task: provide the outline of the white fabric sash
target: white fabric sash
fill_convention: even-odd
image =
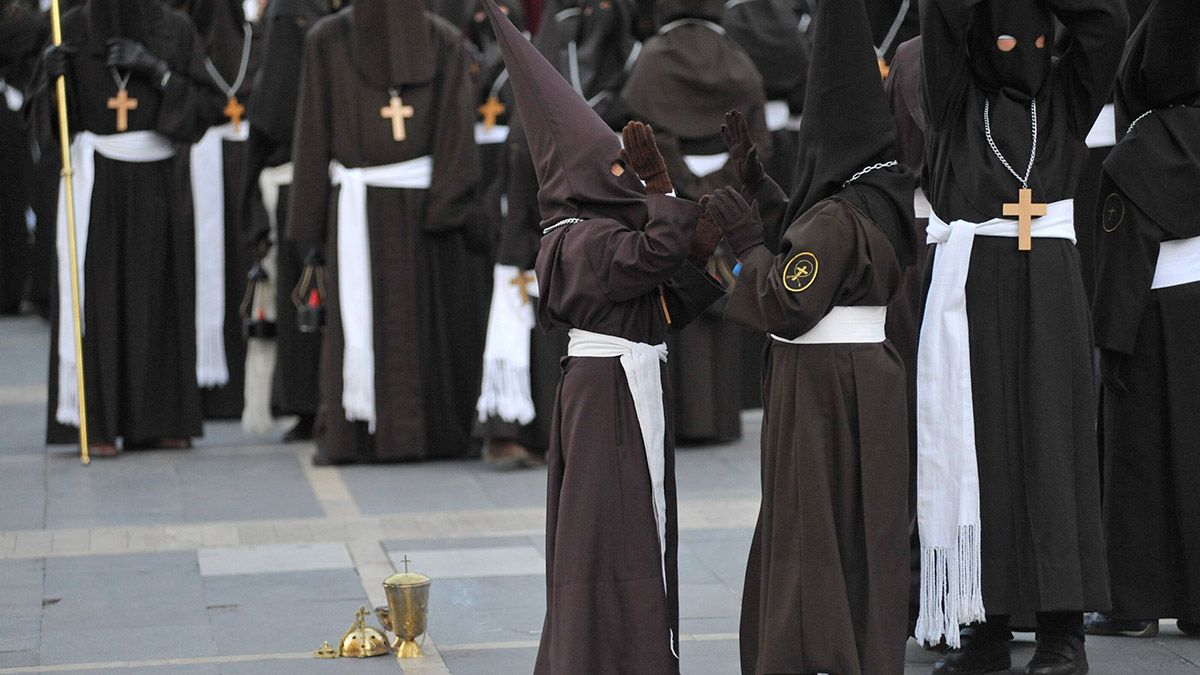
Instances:
[[[1187,239],[1161,242],[1158,259],[1152,286],[1153,290],[1188,284],[1200,281],[1200,236]]]
[[[788,102],[784,100],[772,100],[766,102],[764,110],[767,129],[771,132],[779,131],[786,129],[791,116],[790,109]]]
[[[223,144],[224,140],[245,141],[249,125],[242,125],[237,133],[230,122],[209,129],[191,149],[190,162],[195,234],[195,291],[196,375],[198,385],[203,388],[213,388],[225,385],[229,379],[224,340],[225,304],[225,199]]]
[[[921,188],[917,187],[914,193],[914,210],[916,219],[929,219],[932,212],[932,209],[927,197]]]
[[[880,343],[886,340],[885,327],[887,311],[886,306],[836,306],[826,316],[804,335],[794,339],[789,339],[771,334],[772,339],[779,342],[798,345],[872,343]]]
[[[485,127],[482,123],[475,124],[475,139],[477,145],[486,145],[503,143],[507,140],[510,129],[507,125],[493,125],[490,129]]]
[[[278,225],[277,221],[279,197],[282,187],[292,185],[294,175],[294,166],[291,161],[277,166],[264,168],[260,173],[258,182],[262,201],[271,229],[271,236],[273,241],[278,241]]]
[[[3,78],[0,78],[0,93],[3,93],[6,105],[11,112],[20,112],[24,104],[24,95],[20,89],[8,85]]]
[[[722,169],[727,163],[729,159],[729,153],[725,152],[711,155],[685,155],[683,159],[690,172],[696,176],[702,178]]]
[[[1086,145],[1090,148],[1114,147],[1116,143],[1115,109],[1114,104],[1110,103],[1105,105],[1086,138]]]
[[[330,165],[331,183],[341,187],[337,206],[338,232],[337,238],[339,302],[344,343],[342,404],[348,421],[366,421],[371,434],[376,430],[376,417],[372,273],[370,261],[370,244],[367,209],[367,187],[402,189],[429,189],[432,180],[433,162],[430,155],[394,164],[359,168],[347,168],[335,160]]]
[[[616,337],[572,328],[569,332],[568,356],[590,358],[619,358],[632,396],[644,444],[652,493],[652,504],[660,547],[660,561],[662,565],[664,592],[668,591],[665,563],[666,545],[665,449],[665,417],[660,363],[667,361],[668,352],[665,344],[653,345],[638,343]],[[672,653],[675,653],[673,631],[670,637]]]
[[[174,157],[175,149],[167,138],[153,131],[136,131],[102,136],[87,132],[77,133],[71,144],[77,254],[77,265],[82,328],[85,287],[85,265],[95,173],[95,153],[120,162],[138,163],[162,161]],[[70,260],[67,230],[65,179],[60,179],[57,219],[58,332],[57,345],[59,362],[56,419],[59,423],[79,427],[77,376],[71,299]]]
[[[526,425],[534,420],[536,413],[531,393],[530,374],[531,332],[535,325],[533,306],[526,298],[537,295],[536,280],[523,282],[525,295],[522,294],[521,270],[515,266],[497,264],[494,268],[494,283],[486,335],[481,390],[476,406],[480,423],[486,422],[489,417],[496,416],[507,422]]]
[[[959,647],[959,625],[984,620],[981,580],[981,547],[979,481],[976,452],[968,321],[965,289],[975,236],[1018,237],[1018,221],[998,218],[977,224],[959,220],[948,223],[931,213],[927,241],[937,246],[920,336],[917,371],[918,513],[922,553],[921,606],[916,631],[917,640],[934,645],[944,638],[951,647]],[[1075,240],[1072,199],[1049,204],[1047,215],[1032,221],[1032,237]]]

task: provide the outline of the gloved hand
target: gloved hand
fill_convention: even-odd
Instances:
[[[69,66],[70,59],[77,53],[76,49],[65,43],[57,46],[53,45],[46,48],[42,57],[45,70],[47,74],[48,80],[52,83],[65,74]]]
[[[652,128],[640,122],[633,121],[627,124],[622,131],[622,135],[624,148],[621,152],[621,157],[637,174],[646,183],[647,194],[668,194],[674,190],[664,161],[655,141]]]
[[[1101,361],[1100,368],[1103,385],[1115,393],[1127,393],[1127,385],[1125,381],[1129,357],[1122,353],[1102,348],[1100,354]]]
[[[751,195],[755,192],[766,177],[765,171],[759,158],[757,148],[753,141],[744,115],[738,110],[727,112],[721,130],[722,137],[730,153],[730,160],[738,175],[744,190]]]
[[[724,187],[712,194],[705,207],[705,211],[709,217],[724,234],[726,240],[739,260],[743,258],[745,253],[763,243],[763,234],[762,225],[756,201],[749,205],[739,192],[730,187]]]
[[[694,232],[689,259],[692,264],[701,269],[706,267],[716,248],[722,236],[721,231],[712,220],[705,209],[701,212]],[[706,207],[711,197],[706,195],[699,200],[702,207]]]
[[[256,241],[255,250],[255,260],[258,261],[265,259],[273,247],[273,244],[269,235],[264,235]]]
[[[108,51],[107,66],[122,70],[128,70],[151,81],[154,85],[160,85],[170,71],[167,63],[150,52],[141,43],[128,38],[112,38],[107,43]]]

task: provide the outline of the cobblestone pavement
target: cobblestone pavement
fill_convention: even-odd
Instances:
[[[193,451],[138,452],[81,466],[71,447],[43,447],[48,329],[38,319],[0,319],[0,674],[45,672],[294,673],[401,673],[395,659],[316,661],[310,654],[324,639],[336,643],[359,607],[385,604],[380,583],[405,555],[433,579],[426,658],[403,663],[404,673],[519,674],[531,671],[544,609],[544,470],[496,471],[477,461],[336,468],[310,466],[311,445],[279,445],[278,435],[246,436],[235,423],[210,424]],[[742,443],[680,450],[678,468],[681,503],[680,583],[683,673],[728,675],[738,672],[736,639],[742,574],[758,503],[757,415],[749,413]],[[1093,639],[1088,642],[1093,674],[1200,673],[1200,640],[1188,639],[1165,621],[1163,634],[1152,640]],[[928,673],[935,656],[909,643],[909,673]],[[1019,635],[1013,662],[1023,665],[1032,651],[1032,635]],[[612,635],[613,649],[620,649],[621,635]]]

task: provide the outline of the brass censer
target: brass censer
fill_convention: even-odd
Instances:
[[[427,575],[407,571],[410,560],[406,557],[401,561],[405,564],[406,572],[390,575],[383,583],[388,603],[386,608],[377,608],[376,612],[385,628],[396,634],[397,639],[393,646],[399,659],[423,657],[423,651],[417,640],[425,634],[427,628],[429,595],[431,580]]]

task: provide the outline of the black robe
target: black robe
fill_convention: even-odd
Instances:
[[[1122,617],[1200,619],[1200,502],[1193,493],[1200,475],[1200,324],[1200,281],[1151,290],[1162,242],[1200,236],[1196,216],[1200,201],[1193,187],[1200,179],[1200,110],[1196,106],[1196,74],[1200,61],[1200,14],[1193,3],[1159,0],[1129,43],[1117,90],[1120,117],[1134,119],[1151,110],[1113,150],[1105,165],[1097,207],[1098,273],[1094,308],[1097,344],[1102,351],[1105,459],[1104,524],[1108,547],[1114,615]]]
[[[896,431],[905,425],[904,365],[891,343],[796,345],[771,340],[762,382],[765,396],[762,436],[762,505],[747,567],[740,634],[743,673],[897,673],[903,671],[908,591],[908,440]],[[730,293],[726,317],[753,330],[795,339],[812,329],[835,306],[886,306],[901,289],[902,269],[890,241],[860,208],[838,197],[818,203],[786,229],[777,256],[761,245],[744,255],[739,285]],[[784,268],[799,251],[815,254],[821,274],[802,292],[787,291],[782,282]]]
[[[140,103],[129,115],[129,131],[154,130],[178,144],[175,158],[153,163],[125,163],[97,156],[85,269],[83,358],[90,438],[95,442],[141,441],[201,435],[200,399],[195,377],[194,254],[191,201],[175,197],[190,194],[187,181],[187,147],[202,135],[207,121],[204,111],[215,106],[219,94],[207,87],[200,41],[187,18],[156,6],[145,43],[147,50],[168,62],[172,73],[165,90],[135,75],[129,82],[128,93]],[[71,131],[89,131],[101,135],[116,133],[116,115],[105,104],[118,91],[103,54],[89,40],[88,9],[86,5],[63,16],[63,40],[79,49],[66,73]],[[58,396],[57,312],[71,309],[57,306],[52,320],[47,435],[49,443],[75,443],[78,431],[54,422]],[[56,131],[54,100],[43,74],[32,105],[45,152],[58,152],[48,141]]]
[[[671,635],[678,639],[677,533],[670,372],[662,365],[665,416],[666,585],[670,593],[664,594],[663,563],[654,515],[644,443],[624,370],[617,358],[567,358],[563,361],[561,383],[553,414],[548,464],[547,528],[547,611],[535,670],[536,674],[602,672],[661,674],[678,672],[679,663],[672,653]],[[659,287],[663,286],[674,329],[683,326],[724,292],[710,277],[684,262],[700,207],[687,201],[657,195],[646,198],[650,218],[643,231],[632,230],[616,220],[597,218],[559,228],[543,239],[536,266],[540,292],[539,323],[544,330],[577,328],[650,344],[663,343],[669,330],[660,303]],[[619,635],[620,649],[613,649],[613,636]]]
[[[1020,252],[1014,238],[976,237],[966,287],[981,512],[983,600],[988,614],[1001,615],[1032,611],[1077,611],[1106,608],[1109,600],[1100,513],[1090,326],[1077,249],[1068,239],[1035,239],[1030,252]],[[992,96],[992,124],[1000,150],[1008,157],[1029,157],[1030,107],[1016,99],[985,92],[975,84],[968,57],[967,32],[973,2],[928,0],[922,3],[926,128],[925,184],[934,210],[943,220],[987,221],[1002,214],[1002,203],[1015,201],[1019,184],[992,153],[984,134],[983,114],[985,99]],[[1053,0],[1047,3],[1066,22],[1072,43],[1037,93],[1038,129],[1037,160],[1028,183],[1037,202],[1051,202],[1071,198],[1087,153],[1085,138],[1109,93],[1117,59],[1111,46],[1125,35],[1124,8],[1108,0]]]
[[[240,219],[245,246],[254,247],[265,238],[272,237],[276,252],[275,297],[276,321],[276,364],[272,383],[271,408],[275,415],[316,415],[319,398],[318,366],[322,334],[300,332],[292,293],[303,273],[306,251],[300,251],[295,243],[280,236],[287,221],[290,185],[281,186],[275,215],[278,231],[272,232],[260,200],[258,178],[264,168],[280,166],[291,161],[294,124],[303,58],[304,38],[310,28],[323,14],[323,2],[278,0],[279,4],[268,12],[261,67],[257,73],[254,89],[258,94],[247,106],[247,120],[251,128],[245,146],[243,181],[240,199]]]
[[[473,195],[479,179],[471,86],[459,31],[427,12],[426,18],[439,62],[432,82],[404,87],[399,93],[415,114],[406,121],[407,141],[394,142],[390,122],[380,117],[380,108],[388,103],[389,91],[366,83],[352,52],[352,8],[318,22],[306,39],[303,75],[293,148],[295,171],[286,236],[305,250],[316,244],[325,245],[329,294],[321,364],[321,399],[316,426],[317,448],[332,461],[390,461],[464,456],[472,449],[471,430],[479,384],[485,320],[473,299],[491,275],[484,255],[488,243]],[[375,399],[378,423],[376,434],[369,433],[366,422],[348,422],[342,405],[344,344],[338,296],[337,193],[328,180],[331,159],[351,168],[391,164],[429,155],[433,156],[434,173],[430,190],[366,188],[374,304]],[[464,311],[461,299],[472,298]]]
[[[0,186],[4,186],[0,193],[0,315],[18,313],[30,277],[32,240],[26,221],[26,212],[32,199],[33,177],[33,159],[22,113],[25,92],[28,87],[31,68],[44,35],[34,7],[17,0],[0,17]]]

